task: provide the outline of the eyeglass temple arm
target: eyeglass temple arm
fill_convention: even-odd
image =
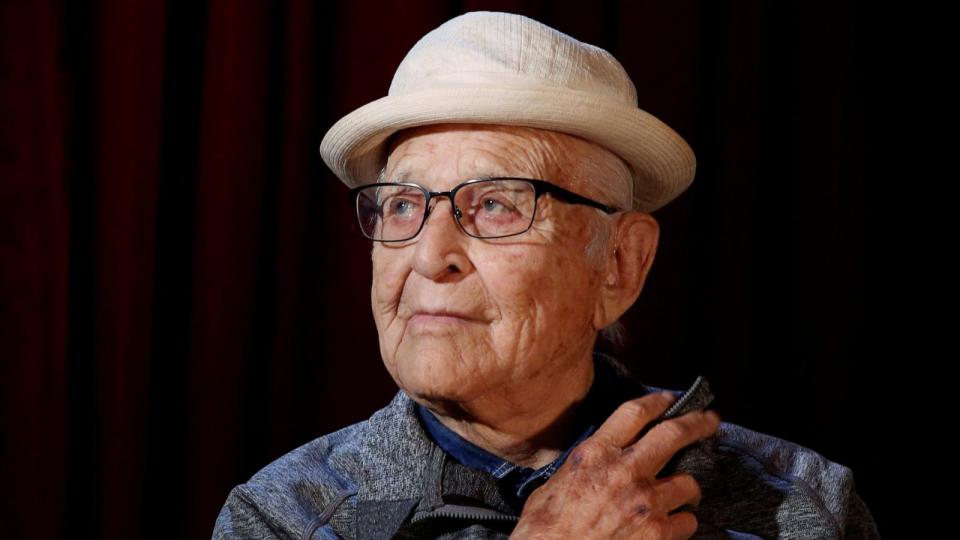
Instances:
[[[602,203],[598,202],[544,181],[532,180],[538,192],[550,193],[556,195],[560,198],[567,201],[586,205],[603,210],[606,214],[612,214],[618,212],[618,208],[606,205]]]

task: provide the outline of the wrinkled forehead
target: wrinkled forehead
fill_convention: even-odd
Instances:
[[[437,124],[402,130],[391,136],[387,147],[388,159],[383,180],[391,181],[416,181],[452,183],[469,179],[499,176],[516,176],[545,179],[559,184],[566,183],[565,165],[571,158],[576,159],[577,151],[564,140],[564,134],[531,128],[500,125],[468,124]]]

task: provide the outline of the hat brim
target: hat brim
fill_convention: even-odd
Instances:
[[[474,123],[524,126],[569,133],[599,144],[620,156],[632,169],[634,185],[634,209],[650,213],[674,199],[692,183],[696,166],[695,154],[682,137],[654,116],[640,109],[593,93],[554,87],[512,87],[500,84],[434,88],[400,95],[386,96],[360,107],[342,118],[330,128],[322,140],[319,150],[327,166],[349,187],[375,182],[387,159],[385,142],[394,132],[411,127],[443,123]]]

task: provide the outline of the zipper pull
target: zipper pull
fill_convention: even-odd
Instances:
[[[706,378],[699,375],[689,389],[685,392],[662,414],[643,428],[636,440],[640,439],[654,426],[663,421],[680,416],[689,412],[697,410],[703,410],[715,399]]]
[[[655,422],[659,423],[661,421],[679,416],[688,412],[696,410],[703,410],[714,400],[714,396],[710,389],[709,384],[706,378],[699,375],[689,389],[664,413]]]

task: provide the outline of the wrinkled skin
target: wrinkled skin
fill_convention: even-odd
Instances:
[[[698,523],[693,513],[688,511],[669,513],[686,504],[698,506],[702,495],[698,484],[690,474],[680,473],[657,479],[657,475],[677,451],[686,446],[714,435],[720,424],[720,417],[713,411],[691,412],[657,425],[637,441],[633,442],[643,427],[666,410],[675,398],[664,394],[649,394],[621,405],[595,434],[578,445],[552,478],[530,495],[511,538],[559,539],[564,538],[682,539],[691,537],[697,531]]]
[[[571,441],[571,420],[577,404],[586,395],[593,381],[592,352],[598,330],[617,320],[638,297],[653,260],[659,234],[657,222],[647,213],[628,211],[612,216],[611,245],[600,268],[586,260],[585,247],[591,240],[589,207],[564,203],[545,196],[540,199],[533,228],[519,236],[484,241],[467,236],[456,225],[448,198],[437,198],[421,233],[413,240],[399,244],[373,243],[371,300],[383,361],[392,378],[411,398],[429,408],[445,425],[480,447],[524,466],[539,467],[555,459]],[[490,175],[544,179],[610,205],[592,182],[574,176],[578,163],[597,163],[610,156],[607,151],[582,139],[559,133],[506,126],[444,124],[405,130],[391,144],[386,173],[388,181],[413,181],[433,191],[447,191],[465,180]],[[577,468],[558,474],[535,492],[523,514],[517,534],[563,533],[565,520],[575,515],[558,509],[574,509],[581,520],[567,525],[579,526],[599,520],[613,528],[594,526],[591,531],[634,530],[633,517],[618,522],[604,508],[621,496],[636,504],[638,490],[648,495],[662,490],[649,481],[649,464],[633,477],[620,470],[596,433],[572,453]],[[650,439],[661,454],[675,439]],[[652,430],[644,439],[670,436],[668,430]],[[652,505],[651,519],[661,514],[660,506]],[[579,485],[584,474],[599,480]],[[624,484],[627,477],[639,480],[633,488]],[[686,482],[686,499],[696,495]]]

